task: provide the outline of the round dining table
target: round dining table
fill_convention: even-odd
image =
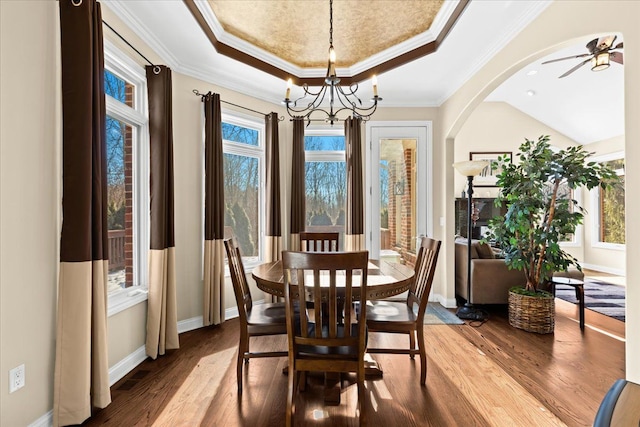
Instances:
[[[379,260],[369,260],[367,286],[367,300],[381,299],[400,294],[408,290],[411,285],[414,275],[414,270],[406,265]],[[260,290],[275,296],[284,297],[284,282],[282,264],[280,260],[276,261],[270,262],[259,265],[253,269],[252,276]],[[353,292],[355,298],[359,298],[359,287],[354,285]]]

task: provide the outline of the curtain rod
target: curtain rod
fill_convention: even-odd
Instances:
[[[226,101],[222,100],[220,100],[220,102],[240,108],[259,114],[265,116],[269,115],[259,111],[246,107]],[[204,99],[204,98],[207,94],[200,93],[197,89],[193,89],[193,93],[197,96],[199,96]],[[284,120],[284,116],[280,116],[279,118],[278,116],[278,121],[282,121]]]
[[[123,41],[131,48],[140,56],[150,65],[153,67],[153,71],[155,74],[159,74],[161,70],[160,67],[154,64],[148,59],[130,43],[112,27],[105,21],[103,20],[102,22]]]

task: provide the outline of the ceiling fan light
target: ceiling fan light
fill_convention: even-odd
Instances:
[[[600,71],[605,69],[610,66],[610,56],[609,52],[601,52],[595,56],[591,59],[592,71]]]

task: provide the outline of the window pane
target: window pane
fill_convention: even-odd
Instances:
[[[222,126],[223,140],[231,141],[250,145],[255,146],[259,146],[259,133],[257,130],[230,124],[222,122]]]
[[[105,69],[104,76],[104,90],[106,94],[132,108],[135,108],[134,103],[134,85],[125,81],[109,71]]]
[[[344,136],[305,136],[305,151],[345,151],[345,141]]]
[[[623,244],[625,243],[625,197],[624,176],[620,176],[621,182],[619,185],[605,189],[600,189],[601,200],[600,207],[600,234],[601,242]]]
[[[259,196],[260,192],[259,183],[260,170],[258,158],[224,153],[225,199],[225,226],[232,230],[243,257],[259,257]]]
[[[306,214],[308,231],[337,231],[344,234],[345,218],[346,182],[346,162],[305,162],[306,186]],[[344,239],[340,238],[340,244],[342,247]]]
[[[133,130],[132,126],[111,117],[107,115],[106,120],[107,170],[107,210],[109,253],[109,291],[133,285],[133,224],[132,220],[133,202],[131,161]]]

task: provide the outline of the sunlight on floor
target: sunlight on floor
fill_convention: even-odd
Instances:
[[[222,379],[233,360],[237,349],[231,348],[201,358],[164,409],[153,426],[172,426],[179,425],[185,422],[183,417],[185,413],[196,414],[192,419],[188,420],[189,425],[199,425],[203,419],[209,406],[209,403],[216,394]],[[203,381],[202,378],[208,378],[208,381]]]

